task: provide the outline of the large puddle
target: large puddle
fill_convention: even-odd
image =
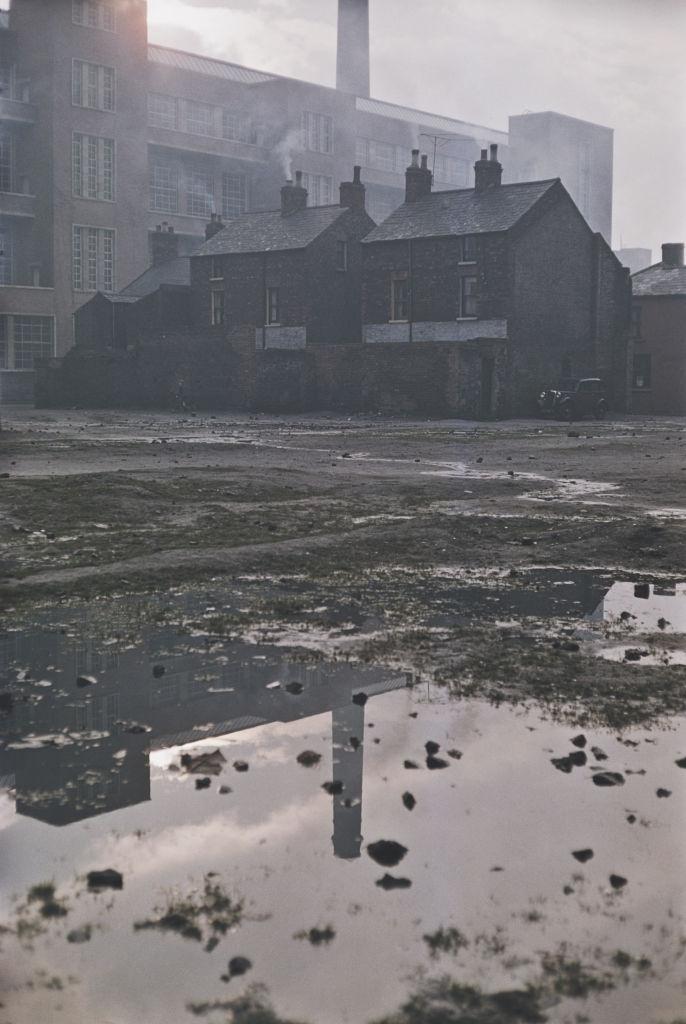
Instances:
[[[382,668],[303,659],[295,649],[216,639],[205,627],[217,610],[247,600],[240,588],[228,598],[219,591],[167,599],[196,619],[195,629],[158,625],[135,630],[136,603],[53,612],[29,631],[7,633],[1,642],[0,815],[3,875],[0,922],[4,962],[2,1024],[60,1020],[74,1024],[166,1024],[187,1019],[358,1024],[384,1018],[442,974],[489,993],[536,992],[536,1012],[511,998],[500,1016],[433,1016],[428,1020],[591,1022],[595,1024],[658,1024],[683,1014],[686,899],[683,881],[686,772],[675,763],[686,756],[686,724],[680,719],[659,730],[587,730],[582,736],[536,711],[452,699],[446,690]],[[684,584],[627,584],[600,572],[530,571],[525,586],[505,587],[500,573],[479,582],[446,565],[437,575],[455,588],[437,602],[436,620],[552,615],[575,624],[581,637],[607,629],[675,637],[686,631]],[[88,888],[87,873],[108,868],[122,874],[123,888]],[[257,1015],[271,1001],[278,1016]],[[602,786],[601,772],[622,784]]]

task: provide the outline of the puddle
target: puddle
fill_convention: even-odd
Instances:
[[[685,772],[674,763],[686,755],[686,722],[678,718],[660,732],[588,730],[583,738],[587,762],[565,774],[550,762],[581,749],[573,729],[546,720],[538,711],[449,698],[447,691],[385,669],[302,659],[296,650],[216,639],[210,632],[213,613],[246,602],[246,579],[233,594],[169,595],[163,601],[199,619],[193,634],[161,624],[134,631],[135,601],[48,613],[30,632],[7,632],[1,642],[0,811],[4,881],[0,903],[1,940],[6,960],[4,1006],[14,1024],[44,1020],[160,1024],[203,1016],[213,1024],[228,1020],[226,1005],[260,983],[283,1018],[318,1024],[362,1024],[395,1012],[422,980],[445,974],[490,992],[541,985],[553,962],[602,974],[608,983],[585,999],[563,999],[549,1019],[566,1022],[581,1012],[591,1024],[637,1024],[674,1018],[683,1006]],[[447,565],[435,573],[450,593],[435,614],[490,617],[545,615],[621,629],[628,611],[642,631],[667,618],[670,637],[682,630],[686,584],[636,589],[599,571],[532,569],[511,580],[495,570],[483,582]],[[107,868],[122,873],[124,888],[88,891],[86,873]],[[386,866],[372,860],[367,847],[382,840],[399,844],[401,862]],[[595,769],[621,773],[624,785],[607,787],[592,784]],[[32,886],[53,882],[53,903],[25,899]],[[159,924],[180,907],[195,930]],[[207,909],[208,891],[216,906],[233,907],[231,920],[213,918]],[[184,755],[203,756],[199,773],[184,769]],[[413,580],[412,587],[436,587],[436,580]],[[573,853],[594,851],[582,864]],[[628,880],[614,889],[609,877]]]

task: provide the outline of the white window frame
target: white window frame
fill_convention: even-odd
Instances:
[[[465,274],[458,277],[458,320],[471,320],[478,319],[478,279],[477,275]],[[468,293],[465,282],[468,281],[475,281],[475,289],[473,293]],[[467,312],[468,305],[470,300],[475,301],[474,312]]]
[[[334,121],[331,115],[305,110],[301,116],[301,145],[303,150],[331,155],[334,153]]]
[[[172,214],[179,214],[179,177],[178,170],[174,165],[155,162],[151,162],[150,167],[150,176],[149,187],[150,195],[149,199],[151,211]],[[165,172],[169,177],[167,183],[158,179],[158,172]]]
[[[185,186],[186,208],[186,215],[208,219],[215,210],[215,185],[214,176],[208,172],[196,170],[190,170],[186,172]],[[193,188],[194,179],[205,178],[208,186],[202,193],[205,205],[201,209],[199,205],[195,205],[200,196],[201,192]]]
[[[113,0],[72,0],[72,22],[80,27],[93,28],[116,33],[116,7]]]
[[[307,205],[310,207],[327,206],[333,204],[333,177],[328,175],[319,174],[315,174],[304,172],[302,178],[302,185],[308,191]]]
[[[49,327],[49,338],[46,343],[49,350],[42,351],[37,354],[38,358],[54,358],[56,351],[56,325],[54,316],[37,316],[17,313],[3,312],[0,316],[0,369],[5,369],[26,372],[32,372],[34,368],[33,363],[36,353],[32,354],[27,361],[29,365],[17,366],[17,347],[22,345],[43,344],[43,340],[39,338],[36,342],[26,341],[20,341],[17,337],[17,321],[40,321],[40,327]],[[22,353],[22,362],[25,361],[25,353]]]
[[[72,287],[75,292],[94,293],[100,291],[110,294],[116,292],[116,229],[76,224],[72,228]]]
[[[72,59],[72,105],[77,107],[111,113],[116,113],[116,70],[112,67],[75,59]]]
[[[116,202],[116,141],[111,138],[90,135],[79,132],[72,132],[72,195],[77,198],[105,202]]]
[[[216,137],[215,116],[215,112],[216,108],[211,105],[201,101],[191,100],[186,99],[183,103],[184,109],[184,129],[186,133],[201,137],[211,138]],[[192,116],[193,109],[197,112],[203,111],[207,116],[207,120]]]
[[[221,210],[223,218],[235,218],[247,212],[248,206],[248,186],[247,175],[241,172],[224,171],[221,177]]]
[[[157,127],[166,130],[179,130],[179,101],[177,97],[171,95],[159,93],[148,93],[148,124],[152,127]],[[156,101],[160,101],[157,109],[155,109]],[[166,103],[167,109],[163,110]]]
[[[210,322],[212,326],[220,326],[224,324],[225,318],[225,294],[223,288],[213,288],[211,291],[211,299]]]
[[[10,193],[14,192],[14,142],[13,135],[8,131],[0,131],[0,192],[6,192]]]
[[[410,283],[409,274],[398,272],[391,275],[391,289],[390,318],[389,322],[394,323],[405,323],[409,322],[410,316]],[[406,293],[404,301],[406,315],[403,317],[396,316],[400,305],[400,298],[398,294],[401,285],[404,286]]]
[[[5,238],[0,244],[0,286],[8,286],[14,284],[14,241],[12,229],[9,227],[2,227],[0,230],[0,238]]]
[[[266,290],[266,313],[265,320],[267,326],[280,326],[281,322],[281,290],[279,286],[268,286]],[[274,296],[276,297],[274,302]]]

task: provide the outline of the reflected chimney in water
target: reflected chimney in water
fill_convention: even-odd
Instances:
[[[332,749],[333,779],[343,782],[343,793],[333,796],[333,848],[336,857],[349,860],[359,858],[361,854],[362,833],[363,753],[365,718],[364,706],[351,704],[332,711]]]

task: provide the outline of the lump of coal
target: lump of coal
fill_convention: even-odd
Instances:
[[[164,665],[157,664],[153,666],[152,671],[154,678],[160,678],[164,675],[166,670]]]
[[[606,787],[624,785],[625,780],[622,774],[617,772],[604,771],[602,772],[598,772],[593,775],[593,783],[597,786]]]
[[[349,744],[352,749],[355,750],[359,749],[361,742],[359,738],[355,736],[351,736],[349,739]]]
[[[611,874],[609,878],[610,885],[616,890],[622,889],[627,884],[628,880],[625,878],[616,874]]]
[[[226,763],[226,759],[219,748],[212,752],[203,752],[197,755],[193,755],[186,753],[181,755],[181,766],[189,773],[207,775],[219,775]]]
[[[557,770],[561,771],[567,774],[571,773],[573,765],[569,757],[567,755],[566,757],[552,758],[551,762]]]
[[[359,706],[364,706],[368,699],[367,694],[360,692],[353,695],[352,700],[353,703]]]
[[[89,675],[79,675],[76,680],[77,687],[81,688],[85,688],[96,684],[97,680],[95,676]]]
[[[211,778],[207,777],[195,779],[195,786],[196,790],[201,790],[209,788],[211,784]]]
[[[367,849],[368,855],[377,863],[385,867],[393,867],[400,863],[409,850],[395,841],[387,840],[380,840],[374,843],[368,844]]]
[[[288,693],[292,695],[298,695],[302,694],[304,688],[302,684],[297,682],[293,682],[286,685],[285,688]]]
[[[648,599],[650,596],[650,585],[646,583],[641,583],[634,586],[634,597],[642,599]]]
[[[572,851],[572,855],[575,859],[581,863],[585,863],[589,860],[593,858],[594,854],[593,850],[589,848],[575,851]]]
[[[243,773],[249,771],[249,764],[245,761],[241,760],[237,760],[233,762],[233,768],[238,772]]]
[[[656,794],[658,798],[666,798],[671,796],[672,791],[664,788],[657,788]]]
[[[226,974],[221,976],[221,981],[228,982],[233,978],[242,976],[249,972],[253,966],[249,958],[238,956],[231,959],[228,964],[228,969]]]
[[[626,819],[628,823],[633,824],[636,822],[637,818],[635,814],[631,813],[629,814],[628,814]]]
[[[339,780],[335,780],[331,781],[328,781],[322,784],[322,788],[330,795],[339,795],[343,792],[344,786],[343,782]]]
[[[425,749],[428,755],[433,755],[437,754],[440,749],[440,745],[434,741],[427,741],[425,745]]]
[[[571,740],[571,744],[579,748],[585,748],[587,741],[585,735],[579,734]]]
[[[123,889],[123,875],[119,872],[113,869],[91,871],[87,874],[87,880],[88,888],[93,890],[108,888],[120,890]]]
[[[426,759],[426,766],[431,770],[436,770],[443,769],[449,767],[448,762],[441,758],[436,757],[430,754]]]
[[[315,946],[331,944],[336,935],[335,930],[329,925],[321,929],[316,927],[296,933],[294,938],[299,939],[305,939]]]
[[[411,760],[405,760],[403,763],[404,768],[410,770],[418,769],[419,765],[415,762]]]
[[[454,748],[447,751],[448,756],[456,760],[460,760],[464,754],[459,750]]]
[[[220,795],[227,795],[233,792],[232,791],[232,790],[229,786],[223,785],[219,787],[219,791],[218,791]]]
[[[416,800],[412,794],[408,791],[403,794],[402,799],[403,804],[407,810],[412,811],[416,805]]]
[[[74,929],[67,934],[67,942],[74,944],[81,944],[90,941],[92,934],[92,926],[88,924],[80,928]]]
[[[591,747],[591,751],[595,759],[599,761],[607,760],[608,756],[602,749],[596,746]]]
[[[305,750],[298,755],[296,759],[299,764],[305,767],[311,767],[317,765],[321,760],[321,755],[318,753],[311,750]]]
[[[686,757],[683,757],[675,762],[675,763],[679,768],[683,768],[686,769]]]
[[[394,877],[386,873],[381,879],[377,880],[375,884],[386,891],[389,891],[397,889],[406,889],[411,887],[412,883],[410,879],[399,877]]]
[[[649,651],[644,649],[638,649],[635,648],[631,649],[626,649],[624,653],[624,661],[638,661],[642,658],[648,656]]]

